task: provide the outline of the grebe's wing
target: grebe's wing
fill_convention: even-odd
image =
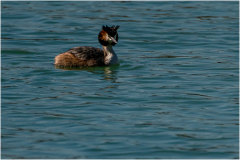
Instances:
[[[104,58],[104,53],[102,49],[88,46],[78,46],[80,47],[75,47],[68,50],[67,52],[68,52],[79,58],[83,60],[88,60],[92,59],[99,60]]]

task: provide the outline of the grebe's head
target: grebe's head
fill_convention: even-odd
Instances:
[[[104,46],[108,46],[110,44],[114,46],[116,43],[117,45],[118,39],[118,35],[117,30],[120,26],[117,25],[115,28],[115,26],[109,27],[106,25],[107,26],[102,26],[102,30],[100,32],[98,36],[99,43]]]

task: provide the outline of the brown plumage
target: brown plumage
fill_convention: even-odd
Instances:
[[[109,65],[114,61],[110,61],[114,58],[115,58],[115,62],[117,57],[111,47],[115,45],[118,41],[118,35],[117,30],[120,26],[114,26],[110,27],[106,26],[107,27],[103,26],[98,36],[98,39],[100,43],[106,49],[102,50],[103,49],[88,46],[84,46],[76,47],[72,48],[65,52],[55,57],[55,63],[53,63],[57,66],[70,67],[83,67],[100,66]],[[110,58],[109,60],[109,56],[110,54]]]
[[[98,48],[91,47],[87,46],[81,46],[79,47],[75,47],[55,57],[55,65],[69,67],[84,67],[97,66],[101,66],[105,65],[104,62],[104,53],[102,49]]]

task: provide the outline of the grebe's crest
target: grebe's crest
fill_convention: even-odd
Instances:
[[[107,45],[112,44],[114,47],[115,43],[116,45],[118,41],[118,35],[117,30],[120,26],[117,25],[116,28],[114,25],[111,27],[106,26],[108,25],[104,26],[103,24],[102,29],[103,30],[99,33],[98,38],[100,44],[104,46],[109,46]]]
[[[108,25],[104,26],[103,24],[102,29],[108,33],[109,35],[113,37],[117,34],[117,30],[120,26],[117,25],[116,28],[114,25],[111,27],[106,26]]]

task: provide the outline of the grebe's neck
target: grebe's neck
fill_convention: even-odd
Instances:
[[[119,63],[118,60],[118,58],[112,47],[112,45],[107,45],[109,46],[103,46],[104,56],[104,63],[107,65],[114,65]]]

